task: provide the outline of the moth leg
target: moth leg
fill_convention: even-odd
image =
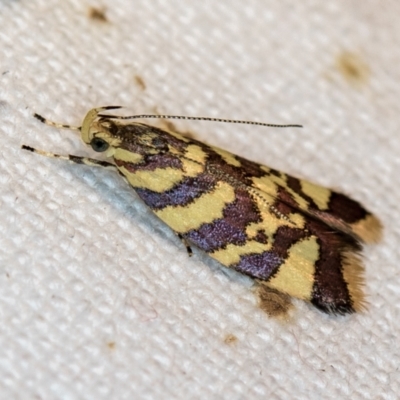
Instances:
[[[31,146],[22,145],[21,148],[28,151],[52,158],[56,158],[68,161],[77,164],[82,164],[90,166],[94,166],[101,167],[114,170],[114,171],[118,171],[117,167],[113,164],[108,162],[91,158],[72,155],[61,155],[44,151],[30,147]]]
[[[190,257],[192,256],[193,252],[188,242],[181,234],[177,234],[180,239],[186,248],[189,258]]]

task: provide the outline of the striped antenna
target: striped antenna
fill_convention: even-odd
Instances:
[[[97,115],[102,118],[113,119],[127,120],[128,119],[145,119],[152,118],[169,119],[192,120],[207,121],[228,123],[243,124],[263,126],[269,127],[284,128],[292,127],[297,128],[301,128],[304,126],[297,124],[273,124],[254,121],[247,121],[239,120],[225,119],[206,117],[174,116],[176,115],[159,115],[147,114],[127,116],[110,115],[104,114]]]
[[[33,116],[41,122],[47,125],[58,128],[68,129],[80,131],[81,129],[81,127],[79,127],[63,124],[56,123],[49,120],[36,113],[34,113]]]

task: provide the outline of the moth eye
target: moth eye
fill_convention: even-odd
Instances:
[[[93,138],[90,143],[91,146],[94,151],[99,152],[103,152],[109,148],[109,143],[104,140],[100,138]]]

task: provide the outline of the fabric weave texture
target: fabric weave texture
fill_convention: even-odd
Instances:
[[[400,32],[398,2],[339,0],[334,2],[235,0],[227,2],[117,0],[113,1],[4,0],[0,4],[0,293],[0,399],[337,399],[397,399],[400,392],[400,354],[398,336],[400,329],[399,230],[396,218],[400,211],[399,198]],[[172,121],[177,130],[193,134],[197,139],[283,171],[341,191],[360,201],[380,218],[384,226],[384,238],[378,245],[365,248],[366,289],[369,305],[364,313],[347,317],[329,317],[298,300],[287,321],[271,319],[258,307],[250,279],[224,268],[197,250],[190,259],[180,240],[149,211],[124,181],[111,171],[75,165],[25,152],[19,148],[23,144],[63,154],[94,155],[80,140],[76,132],[47,127],[32,117],[34,112],[61,123],[78,125],[90,107],[119,104],[138,114],[158,113],[304,124],[304,129],[277,129],[202,122]],[[96,17],[93,8],[104,13],[105,19]],[[148,121],[162,127],[166,121]]]

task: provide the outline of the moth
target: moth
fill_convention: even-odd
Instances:
[[[272,289],[309,302],[318,309],[329,314],[349,314],[364,308],[363,281],[363,268],[360,256],[363,243],[372,243],[379,239],[381,231],[380,221],[357,202],[342,194],[286,174],[185,136],[179,133],[132,121],[133,118],[150,117],[146,116],[124,117],[103,112],[121,107],[110,106],[92,109],[86,114],[81,127],[55,124],[36,114],[38,120],[53,126],[79,130],[83,141],[95,151],[105,154],[112,162],[70,155],[64,156],[22,146],[26,150],[83,164],[114,169],[126,179],[146,205],[182,239],[189,249],[192,245],[202,250],[225,266],[249,276]],[[177,118],[197,119],[191,117]]]

